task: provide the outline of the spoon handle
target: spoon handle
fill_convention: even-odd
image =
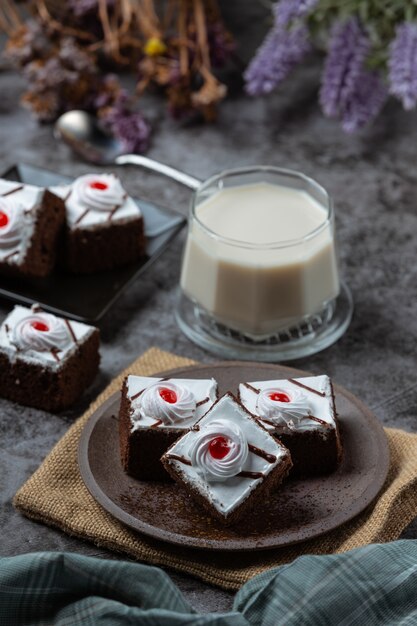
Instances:
[[[118,156],[115,160],[116,164],[124,165],[125,164],[132,164],[141,166],[147,169],[164,175],[180,183],[193,190],[197,190],[201,185],[202,181],[167,165],[141,155],[127,154]]]

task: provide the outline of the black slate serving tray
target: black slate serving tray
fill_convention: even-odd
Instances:
[[[119,297],[166,249],[185,224],[186,220],[183,216],[169,209],[160,207],[144,200],[135,198],[143,212],[146,232],[164,231],[147,237],[146,256],[135,263],[124,267],[89,275],[72,275],[58,268],[46,279],[26,280],[0,276],[0,297],[23,304],[39,303],[44,310],[66,316],[76,320],[93,323],[98,322]],[[40,168],[23,164],[17,164],[6,171],[1,177],[10,180],[47,187],[71,182],[71,178]]]

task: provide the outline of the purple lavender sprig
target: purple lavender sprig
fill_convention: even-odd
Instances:
[[[328,53],[324,67],[319,98],[323,112],[330,117],[338,117],[345,108],[347,103],[356,89],[357,83],[362,73],[364,62],[370,50],[370,43],[369,38],[357,18],[353,17],[346,21],[336,23],[332,33]]]
[[[396,31],[396,36],[390,46],[390,54],[388,62],[388,76],[390,87],[390,93],[395,96],[402,102],[404,109],[409,110],[415,107],[417,103],[417,24],[408,22],[398,25]]]
[[[251,95],[259,95],[269,93],[281,82],[285,79],[294,67],[299,64],[311,49],[311,45],[307,29],[304,25],[288,30],[279,25],[275,24],[267,36],[244,73],[244,78],[246,82],[246,91]]]
[[[281,26],[288,26],[291,21],[307,16],[313,9],[319,0],[280,0],[274,7],[275,23]]]
[[[127,91],[121,90],[119,97],[113,105],[107,108],[101,118],[103,122],[121,142],[125,152],[140,153],[146,152],[149,147],[151,128],[140,111],[133,111],[130,107]]]
[[[341,117],[342,119],[342,128],[348,133],[352,133],[356,132],[368,124],[378,115],[386,101],[388,94],[388,89],[385,82],[378,72],[363,69],[358,76],[353,90],[350,95],[349,99],[345,102]]]

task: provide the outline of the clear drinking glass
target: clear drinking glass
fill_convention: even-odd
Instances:
[[[182,264],[177,320],[183,331],[194,340],[200,335],[199,345],[211,349],[217,341],[224,345],[225,350],[214,350],[224,355],[243,357],[255,347],[255,356],[265,356],[262,344],[270,354],[294,335],[293,340],[309,343],[330,325],[341,289],[334,232],[334,217],[331,199],[323,187],[310,178],[300,173],[269,166],[247,168],[225,171],[204,182],[195,192],[191,201],[189,227]],[[303,236],[283,239],[269,204],[268,215],[271,219],[271,235],[266,242],[259,242],[257,222],[265,218],[263,201],[270,192],[281,194],[283,204],[298,196],[292,192],[302,192],[302,200],[306,205],[301,214],[303,221]],[[239,217],[239,198],[251,192],[253,199],[253,217],[249,215],[251,226],[244,239],[234,238],[234,225]],[[301,230],[294,214],[286,217],[293,220],[295,231]],[[309,229],[310,209],[314,214],[313,227]],[[228,221],[228,212],[234,215],[232,222]]]

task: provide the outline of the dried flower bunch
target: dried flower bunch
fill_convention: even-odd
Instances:
[[[226,95],[226,86],[218,80],[213,70],[225,64],[233,55],[234,43],[222,20],[217,0],[41,0],[0,0],[0,28],[10,34],[6,53],[29,81],[23,101],[41,121],[52,121],[63,111],[73,108],[83,108],[96,113],[124,142],[126,150],[142,152],[148,147],[150,128],[132,98],[108,68],[132,70],[137,78],[136,97],[155,85],[166,95],[170,113],[176,118],[198,113],[208,120],[215,119],[217,105]],[[398,98],[407,110],[417,105],[417,2],[404,0],[279,0],[272,4],[273,25],[244,74],[247,92],[255,96],[272,92],[315,47],[326,52],[319,97],[321,108],[326,116],[338,119],[346,132],[354,132],[362,128],[378,114],[390,94]],[[32,19],[24,21],[17,7],[24,5],[32,14]]]
[[[355,132],[371,121],[380,111],[389,95],[393,95],[400,100],[405,109],[415,108],[417,101],[417,3],[406,0],[347,0],[340,2],[333,0],[281,0],[273,5],[273,25],[245,73],[246,89],[249,94],[254,95],[269,93],[279,85],[289,74],[315,48],[324,49],[327,53],[323,68],[319,100],[325,115],[340,120],[345,132]]]
[[[151,128],[136,105],[138,97],[148,88],[155,86],[166,94],[169,111],[176,117],[198,113],[208,120],[215,119],[216,105],[226,94],[226,86],[215,77],[213,69],[226,63],[234,49],[233,39],[224,27],[216,0],[97,0],[27,0],[18,4],[12,0],[3,0],[0,4],[0,29],[9,33],[6,55],[21,71],[29,83],[22,100],[40,121],[54,121],[63,111],[79,108],[93,112],[124,142],[126,151],[143,152],[147,149]],[[114,70],[132,71],[137,79],[135,99],[122,88]],[[30,11],[31,19],[23,20],[21,5]]]

